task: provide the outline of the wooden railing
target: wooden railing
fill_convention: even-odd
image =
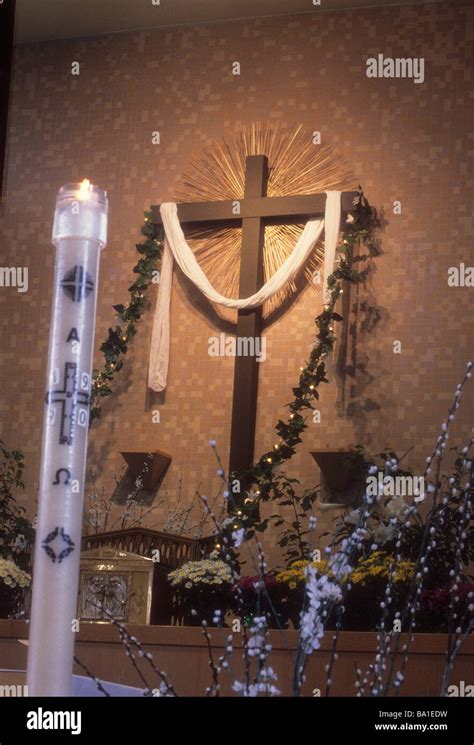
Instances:
[[[198,539],[161,532],[145,528],[138,527],[84,536],[82,540],[82,551],[106,546],[133,553],[149,558],[153,558],[153,551],[157,549],[159,553],[159,563],[170,570],[174,569],[189,561],[198,560],[207,556],[212,552],[215,540],[212,536],[206,538]]]

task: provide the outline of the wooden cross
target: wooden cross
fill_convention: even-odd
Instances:
[[[267,197],[268,165],[267,157],[263,155],[246,157],[245,185],[244,198],[239,200],[240,214],[235,215],[235,201],[225,201],[178,204],[178,215],[181,225],[186,227],[215,228],[242,226],[242,240],[239,297],[244,298],[256,293],[263,283],[263,264],[264,230],[266,224],[281,224],[302,223],[314,217],[325,217],[326,193],[295,196]],[[256,356],[236,356],[235,361],[229,465],[229,473],[243,475],[253,464],[259,365]],[[249,310],[239,310],[236,333],[237,338],[259,338],[262,327],[262,307]],[[352,207],[352,202],[358,192],[342,192],[341,212],[343,222]],[[154,224],[162,224],[159,206],[153,206],[152,211]]]

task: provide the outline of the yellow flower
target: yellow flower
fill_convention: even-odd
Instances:
[[[371,554],[365,559],[359,561],[357,566],[351,574],[350,579],[351,583],[365,585],[373,578],[388,579],[392,570],[392,581],[396,583],[409,581],[412,578],[415,566],[413,562],[405,561],[397,562],[393,568],[394,557],[387,555],[380,551],[376,551]]]
[[[299,583],[304,583],[306,576],[306,571],[309,566],[313,567],[321,574],[331,574],[328,570],[328,566],[326,561],[316,561],[310,562],[302,560],[298,560],[293,563],[290,568],[283,570],[276,574],[276,580],[281,583],[287,583],[290,589],[295,589]]]

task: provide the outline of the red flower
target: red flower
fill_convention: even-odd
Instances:
[[[266,590],[269,592],[277,588],[278,584],[273,575],[266,574],[262,579],[258,576],[250,577],[243,577],[233,586],[232,591],[234,593],[238,590],[245,594],[258,594],[259,586],[263,579],[264,587],[260,587],[261,591]]]
[[[422,591],[420,598],[421,607],[427,612],[438,615],[444,615],[448,614],[450,601],[452,595],[459,598],[457,605],[463,608],[467,603],[469,593],[474,591],[474,584],[465,582],[459,584],[457,589],[454,594],[449,587],[440,588],[429,590],[426,589]]]

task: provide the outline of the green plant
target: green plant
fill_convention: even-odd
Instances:
[[[390,554],[394,553],[398,540],[401,544],[397,549],[402,557],[408,561],[416,561],[422,546],[428,520],[436,524],[441,519],[442,529],[438,533],[435,547],[431,550],[429,567],[424,579],[424,585],[427,589],[443,587],[448,583],[459,545],[459,510],[463,497],[461,485],[465,479],[463,455],[453,449],[456,455],[452,473],[440,477],[440,499],[429,509],[424,505],[409,498],[390,496],[383,497],[378,505],[374,505],[366,524],[366,538],[360,542],[359,558],[368,556],[374,551],[374,544]],[[366,475],[375,465],[379,471],[385,470],[388,459],[393,459],[400,463],[405,456],[399,459],[394,450],[386,449],[373,458],[368,458],[362,447],[358,446],[354,451],[359,459],[363,461]],[[358,521],[359,510],[355,509],[336,519],[334,541],[336,545],[351,535]],[[460,555],[464,568],[461,579],[468,580],[472,576],[469,571],[469,567],[474,558],[474,522],[471,518],[466,529],[466,537]],[[396,476],[412,476],[412,469],[397,467]],[[408,519],[403,518],[405,511],[410,505],[413,509]],[[446,498],[449,490],[449,500],[444,504],[442,500]],[[404,529],[401,533],[399,528],[403,520]],[[452,494],[452,486],[459,486]]]
[[[307,539],[309,533],[308,518],[318,494],[316,488],[306,490],[301,496],[297,496],[293,484],[299,484],[298,480],[281,475],[275,479],[275,502],[284,512],[272,515],[273,526],[277,528],[284,525],[284,529],[280,532],[277,544],[282,550],[286,565],[298,559],[306,559],[310,552],[310,545]],[[291,519],[284,518],[286,507],[291,515]]]
[[[0,557],[7,560],[12,560],[21,569],[28,571],[30,567],[30,547],[34,539],[34,531],[30,522],[27,518],[25,509],[18,504],[14,495],[14,491],[24,489],[23,473],[24,469],[24,456],[22,451],[15,449],[10,450],[2,439],[0,441]]]

